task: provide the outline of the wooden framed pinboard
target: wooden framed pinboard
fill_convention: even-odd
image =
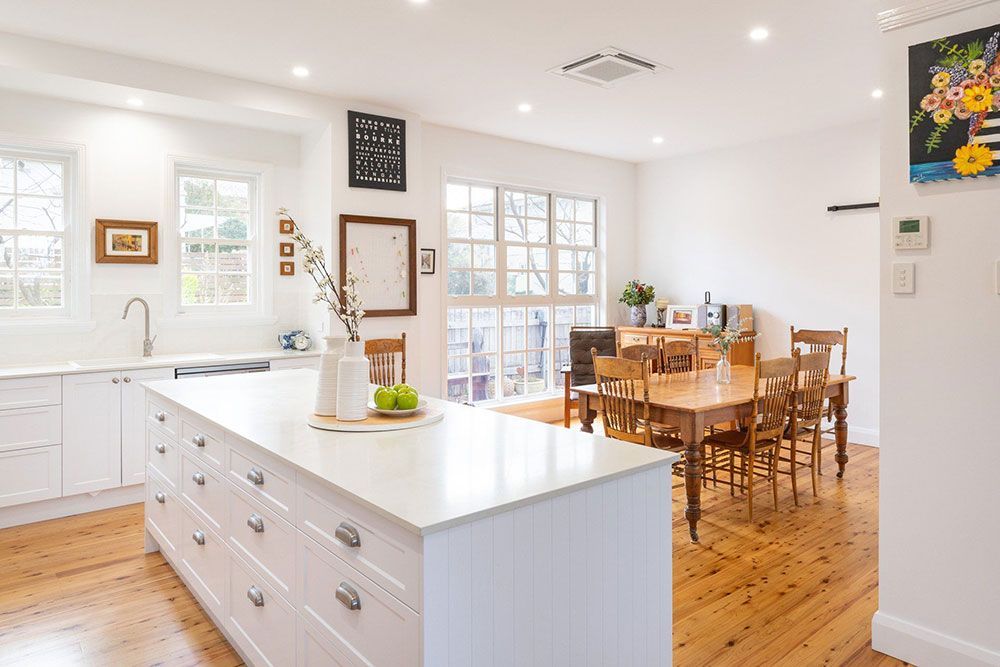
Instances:
[[[346,272],[349,267],[361,280],[358,287],[366,317],[412,316],[417,314],[416,286],[417,280],[416,237],[416,220],[342,214],[339,219],[340,285],[346,283]]]

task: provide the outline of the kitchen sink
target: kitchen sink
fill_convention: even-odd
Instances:
[[[208,361],[220,359],[221,355],[209,353],[196,354],[156,355],[149,357],[136,356],[74,360],[68,363],[78,368],[109,367],[119,367],[139,365],[171,365],[177,363]]]

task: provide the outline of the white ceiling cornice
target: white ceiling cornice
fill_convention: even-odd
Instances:
[[[996,1],[997,0],[896,0],[892,4],[898,5],[881,11],[877,15],[877,21],[882,33],[962,10]]]

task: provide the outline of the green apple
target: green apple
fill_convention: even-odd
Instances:
[[[404,383],[400,383],[393,386],[392,388],[398,392],[409,391],[413,391],[415,394],[415,390],[409,385]]]
[[[374,399],[376,405],[379,409],[386,410],[393,410],[397,408],[397,403],[398,395],[396,391],[391,389],[387,389],[380,393],[376,392]]]
[[[417,393],[410,391],[412,392],[407,392],[399,393],[396,403],[396,408],[400,410],[411,410],[417,408],[419,399]]]
[[[383,386],[378,386],[375,391],[373,395],[373,399],[377,399],[380,394],[386,392],[387,388]]]

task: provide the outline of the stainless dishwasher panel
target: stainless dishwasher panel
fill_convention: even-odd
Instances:
[[[241,363],[229,364],[218,364],[176,368],[175,373],[175,378],[179,379],[183,378],[202,377],[222,375],[265,372],[270,371],[270,365],[268,361],[262,362]]]

